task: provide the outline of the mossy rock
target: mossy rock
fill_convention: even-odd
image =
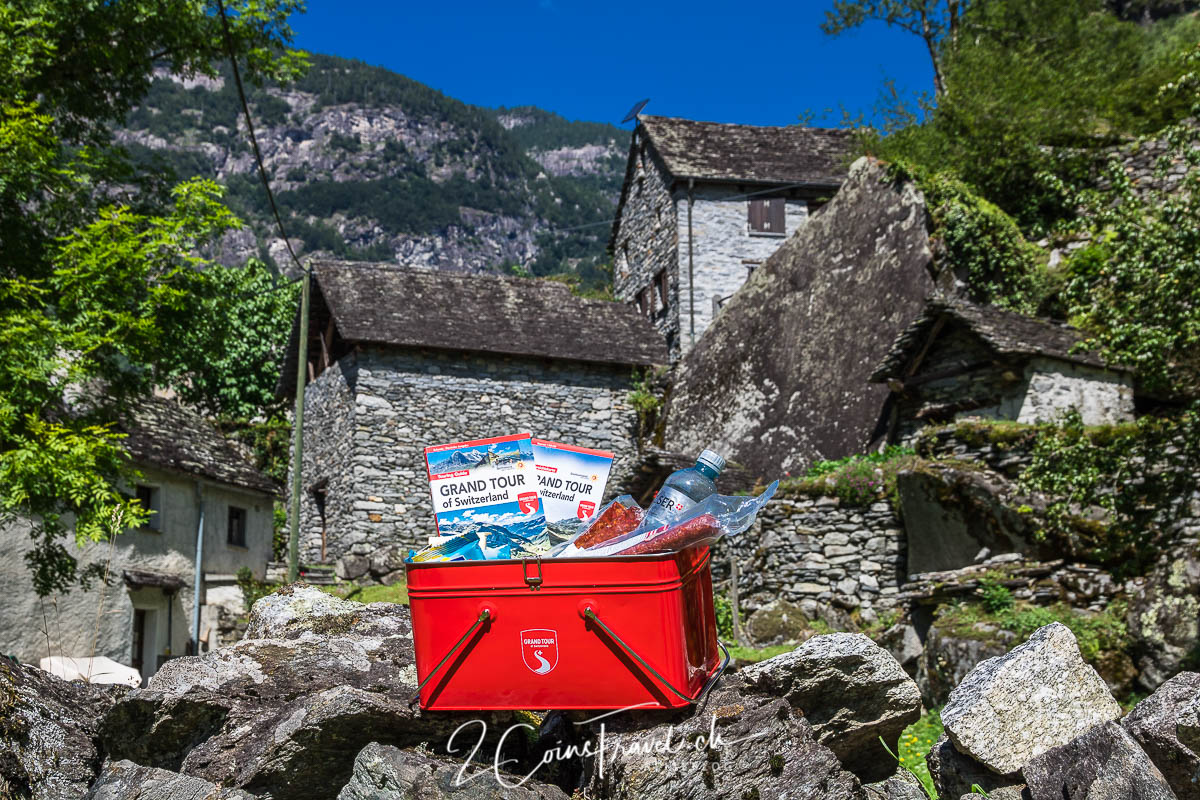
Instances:
[[[745,621],[744,630],[750,640],[759,645],[770,645],[804,641],[817,633],[811,622],[798,606],[783,599],[778,599],[753,612]]]

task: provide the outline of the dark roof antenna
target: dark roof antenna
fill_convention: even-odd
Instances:
[[[621,124],[636,120],[637,116],[648,103],[651,99],[647,98],[634,104],[634,105],[621,121]]]

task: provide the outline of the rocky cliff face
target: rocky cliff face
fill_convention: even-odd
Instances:
[[[387,70],[328,56],[315,56],[311,71],[292,86],[249,89],[256,134],[293,245],[298,251],[467,271],[493,270],[518,265],[539,275],[572,271],[587,279],[604,259],[606,226],[560,231],[610,218],[620,183],[627,133],[610,125],[571,122],[537,108],[490,110],[469,106]],[[233,83],[223,77],[187,79],[162,73],[117,138],[141,161],[172,169],[178,179],[195,175],[214,178],[227,186],[230,203],[250,227],[226,238],[219,257],[230,264],[252,256],[270,256],[283,265],[287,251],[273,224],[257,173]]]

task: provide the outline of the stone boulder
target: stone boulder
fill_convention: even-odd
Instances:
[[[1144,578],[1138,580],[1130,596],[1127,624],[1139,672],[1138,683],[1145,690],[1154,691],[1200,651],[1200,556],[1193,549],[1169,554]]]
[[[1175,800],[1176,796],[1160,772],[1134,739],[1117,723],[1109,722],[1093,729],[1066,744],[1051,749],[1035,757],[1023,767],[1022,773],[1032,800],[1108,800],[1118,798],[1133,800]]]
[[[900,732],[920,718],[921,702],[918,687],[891,655],[862,634],[838,633],[813,637],[793,651],[746,668],[740,673],[751,690],[785,699],[792,707],[801,711],[821,743],[832,750],[847,768],[866,781],[880,781],[895,771],[896,763],[880,742],[881,737],[895,753]]]
[[[422,749],[404,750],[371,742],[360,752],[354,762],[352,777],[338,796],[338,800],[443,800],[450,797],[459,800],[567,800],[567,795],[557,787],[534,780],[522,781],[523,776],[501,775],[507,785],[501,786],[492,770],[476,765],[465,769],[463,764],[437,758]]]
[[[1073,633],[1061,623],[1053,623],[1035,631],[1028,640],[1005,655],[986,660],[969,673],[951,694],[941,716],[948,736],[956,749],[1002,775],[1017,771],[1036,756],[1072,740],[1096,726],[1121,717],[1121,708],[1109,693],[1103,679],[1082,659]]]
[[[348,779],[355,756],[370,741],[403,746],[437,742],[472,715],[426,714],[409,703],[417,684],[408,608],[386,602],[364,605],[327,596],[310,587],[288,587],[255,603],[248,628],[250,638],[201,656],[169,660],[151,679],[147,688],[129,693],[108,712],[101,727],[103,744],[112,757],[182,773],[254,793],[293,798],[331,798]],[[491,715],[475,715],[494,723]]]
[[[370,558],[369,574],[372,579],[386,585],[390,585],[404,579],[404,560],[407,555],[408,548],[401,546],[390,546],[375,551]]]
[[[411,627],[401,620],[401,615],[392,615],[386,604],[381,604],[370,613],[365,613],[363,604],[339,598],[312,587],[298,584],[284,587],[259,599],[252,607],[244,639],[314,639],[352,627],[360,634],[365,634],[364,624],[374,627],[383,626],[378,632],[401,636],[406,629],[411,636]]]
[[[919,780],[907,770],[898,769],[895,775],[885,780],[864,786],[868,798],[872,800],[928,800],[928,796]]]
[[[1018,640],[1016,634],[990,624],[976,623],[967,631],[956,630],[935,620],[927,632],[924,648],[918,661],[916,680],[925,703],[931,706],[944,704],[953,689],[961,683],[968,673],[985,660],[1006,654]]]
[[[724,677],[708,697],[703,708],[686,714],[659,712],[628,712],[580,727],[585,738],[577,747],[589,742],[595,751],[603,744],[603,759],[592,758],[587,761],[584,779],[587,796],[618,800],[674,800],[678,798],[789,798],[793,800],[866,800],[867,794],[856,777],[842,767],[834,753],[820,743],[812,727],[784,698],[765,695],[748,685],[740,673]]]
[[[1180,800],[1200,800],[1200,784],[1196,781],[1200,773],[1200,738],[1197,734],[1196,704],[1200,701],[1200,674],[1189,672],[1178,675],[1164,683],[1152,694],[1141,702],[1120,722],[1162,773]]]
[[[917,679],[925,646],[915,627],[911,623],[901,622],[893,625],[877,637],[875,641],[892,655],[910,677]]]
[[[757,475],[775,475],[823,458],[836,458],[860,451],[872,435],[889,390],[867,380],[900,332],[921,312],[926,296],[936,288],[927,227],[929,218],[922,193],[911,182],[891,180],[885,165],[860,158],[830,202],[792,235],[722,306],[720,313],[679,364],[665,413],[664,439],[667,450],[693,453],[710,446]]]
[[[765,605],[756,609],[747,617],[742,626],[743,633],[751,642],[761,647],[796,642],[803,642],[815,634],[810,619],[799,606],[781,598],[776,598]]]
[[[335,563],[335,575],[341,580],[351,581],[359,579],[369,572],[371,564],[370,558],[366,556],[347,553],[340,557]]]
[[[939,797],[946,798],[957,798],[970,793],[974,785],[988,792],[990,797],[999,798],[1001,791],[1016,790],[1018,797],[1023,784],[1018,773],[999,775],[973,759],[957,751],[944,733],[926,756],[926,762]]]
[[[119,687],[94,685],[76,681],[66,681],[30,665],[20,664],[0,655],[0,797],[29,798],[33,800],[72,800],[83,795],[95,778],[101,765],[102,755],[96,743],[98,720],[125,690]]]
[[[221,788],[206,780],[157,768],[141,766],[126,760],[107,763],[96,782],[83,800],[255,800],[253,796],[237,789]]]

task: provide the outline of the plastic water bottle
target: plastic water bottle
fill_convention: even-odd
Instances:
[[[681,518],[691,508],[716,492],[714,481],[725,466],[725,459],[714,451],[706,449],[701,452],[694,467],[678,470],[668,477],[653,500],[639,529],[644,530],[660,527]]]

